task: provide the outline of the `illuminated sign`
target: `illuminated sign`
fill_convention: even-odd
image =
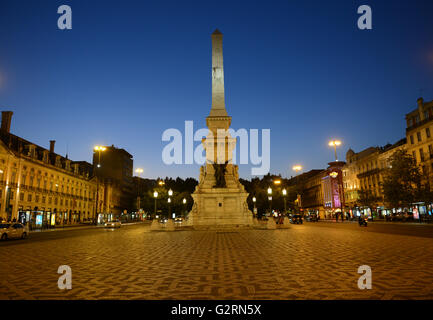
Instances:
[[[42,215],[40,214],[36,216],[36,225],[37,225],[41,226],[42,224]]]

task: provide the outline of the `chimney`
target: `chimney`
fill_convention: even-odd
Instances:
[[[50,142],[50,153],[54,153],[54,149],[55,143],[57,141],[53,140],[48,141]]]
[[[4,132],[9,133],[10,131],[11,121],[13,113],[12,111],[2,111],[1,127],[1,131]]]
[[[422,97],[421,97],[417,99],[418,108],[419,112],[420,121],[423,121],[425,119],[424,115],[423,104],[424,106],[424,101]]]

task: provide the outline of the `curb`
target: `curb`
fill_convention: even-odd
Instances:
[[[52,229],[38,230],[33,230],[28,232],[31,233],[37,233],[54,232],[63,231],[78,230],[89,229],[104,228],[104,226],[102,225],[96,225],[98,226],[92,225],[88,225],[90,226],[84,226],[70,227],[60,228],[62,227]],[[122,226],[126,226],[138,224],[145,224],[145,222],[132,222],[130,223],[122,223]]]

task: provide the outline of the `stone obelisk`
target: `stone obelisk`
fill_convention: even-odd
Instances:
[[[246,201],[248,194],[239,180],[238,173],[238,166],[232,163],[232,156],[236,143],[236,139],[232,137],[228,131],[231,123],[231,118],[227,113],[225,106],[223,58],[223,34],[216,29],[211,35],[212,43],[212,103],[210,113],[206,119],[206,123],[209,130],[207,137],[202,141],[206,154],[206,164],[200,168],[200,174],[199,183],[192,195],[194,202],[193,208],[189,215],[189,224],[198,228],[202,227],[253,226],[252,212],[248,210]]]

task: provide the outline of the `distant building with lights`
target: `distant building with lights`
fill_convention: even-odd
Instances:
[[[397,150],[406,148],[406,139],[404,138],[395,143],[386,145],[382,147],[370,147],[361,151],[356,153],[350,148],[346,154],[346,164],[343,168],[343,183],[345,194],[346,203],[354,216],[361,213],[368,215],[372,214],[371,210],[374,210],[380,216],[389,213],[384,202],[383,190],[381,185],[384,180],[384,171],[389,165],[390,158]],[[368,191],[371,196],[377,198],[377,202],[375,208],[364,208],[359,201],[360,197],[359,193],[361,190]]]
[[[82,161],[73,161],[54,152],[55,140],[51,141],[48,149],[37,145],[25,139],[10,133],[13,111],[2,111],[0,134],[0,217],[6,220],[19,220],[23,222],[28,222],[34,227],[47,227],[57,225],[79,223],[93,218],[95,214],[95,204],[96,182],[92,175],[92,164]]]
[[[103,151],[99,152],[94,150],[93,157],[93,169],[98,179],[104,183],[107,187],[106,199],[103,200],[106,206],[101,212],[109,218],[115,216],[121,215],[125,210],[130,211],[135,208],[134,202],[133,181],[133,156],[125,150],[121,148],[117,148],[113,146],[105,146]]]
[[[423,176],[427,177],[427,180],[431,187],[433,186],[433,136],[432,138],[433,130],[433,101],[425,102],[422,97],[417,100],[417,108],[407,114],[406,115],[406,122],[407,126],[406,128],[407,150],[421,167],[422,168]]]
[[[11,221],[15,219],[25,223],[29,223],[32,228],[43,228],[94,221],[95,217],[102,216],[103,220],[111,219],[119,215],[125,210],[130,209],[129,193],[126,187],[132,183],[132,156],[124,150],[111,147],[107,147],[108,152],[101,163],[101,175],[96,177],[95,162],[91,164],[85,161],[73,161],[64,156],[55,153],[55,140],[51,141],[48,149],[35,144],[10,132],[13,111],[2,111],[0,134],[0,220]]]

